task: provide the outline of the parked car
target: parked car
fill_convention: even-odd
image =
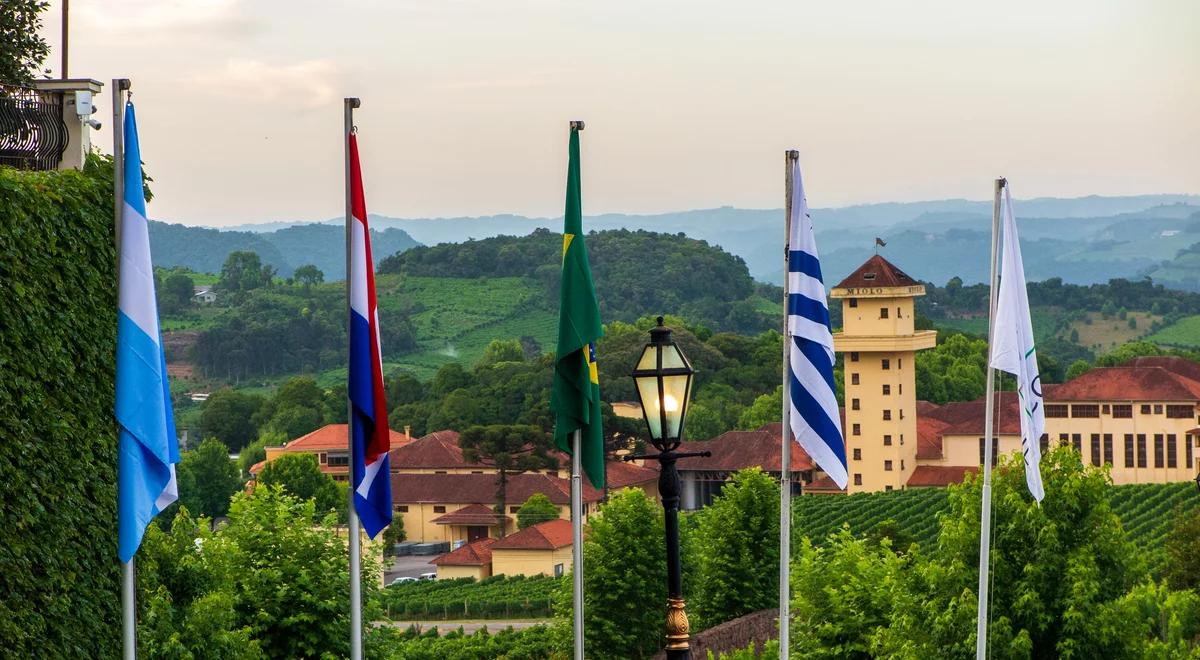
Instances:
[[[387,586],[394,586],[400,584],[410,583],[417,582],[418,578],[413,577],[409,576],[401,576],[392,580]]]
[[[434,580],[437,576],[436,572],[428,572],[420,574],[420,580]]]

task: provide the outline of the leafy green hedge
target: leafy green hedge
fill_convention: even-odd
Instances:
[[[387,615],[395,620],[498,619],[552,617],[552,602],[555,592],[561,588],[563,578],[540,576],[494,576],[477,582],[470,578],[427,581],[399,584],[381,590],[381,603]]]
[[[116,444],[112,411],[116,317],[115,261],[111,165],[93,156],[86,172],[22,172],[0,166],[0,497],[3,525],[0,536],[0,639],[8,656],[45,658],[116,657],[119,653],[119,567],[116,555]]]

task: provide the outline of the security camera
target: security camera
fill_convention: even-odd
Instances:
[[[102,126],[101,122],[94,119],[88,119],[85,123],[94,130],[99,131]]]

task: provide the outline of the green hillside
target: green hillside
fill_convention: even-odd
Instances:
[[[1200,315],[1192,315],[1184,318],[1150,335],[1145,339],[1159,344],[1187,348],[1200,348]]]
[[[949,510],[948,490],[939,488],[932,488],[838,496],[813,495],[797,498],[794,502],[794,530],[797,535],[806,536],[819,543],[844,524],[856,535],[870,534],[884,521],[894,521],[900,532],[927,548],[936,544],[940,515]],[[1200,498],[1191,482],[1166,484],[1142,484],[1110,487],[1110,502],[1132,541],[1147,552],[1147,563],[1153,574],[1160,574],[1166,560],[1163,543],[1170,529],[1176,506],[1189,510],[1200,506]]]

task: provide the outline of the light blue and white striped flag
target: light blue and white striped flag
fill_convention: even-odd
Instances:
[[[119,557],[125,563],[133,557],[152,518],[178,498],[175,465],[180,460],[158,318],[143,187],[140,151],[133,105],[126,104],[124,127],[124,204],[122,209],[119,260],[119,299],[116,368],[115,416],[119,426],[118,505]]]
[[[844,443],[833,375],[834,348],[825,289],[798,162],[794,161],[788,261],[787,294],[787,325],[789,338],[790,424],[794,437],[815,462],[843,490],[847,483],[847,467]]]

